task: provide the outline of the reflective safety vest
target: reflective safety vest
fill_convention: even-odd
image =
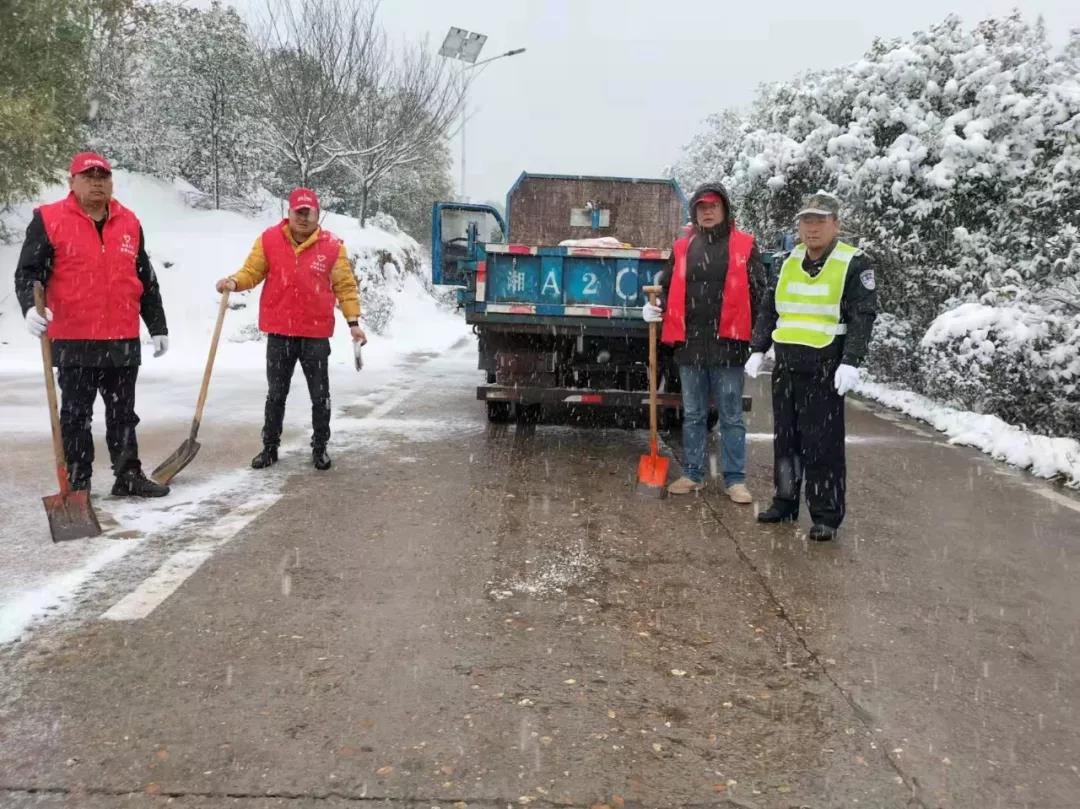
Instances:
[[[774,300],[779,317],[772,338],[775,343],[803,345],[820,350],[832,344],[836,335],[846,334],[847,326],[840,323],[842,299],[848,270],[852,258],[860,253],[858,248],[838,241],[819,273],[812,277],[801,266],[807,250],[804,244],[797,244],[781,267]]]

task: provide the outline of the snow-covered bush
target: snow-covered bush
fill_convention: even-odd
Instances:
[[[437,289],[433,286],[423,252],[418,242],[403,232],[393,217],[383,213],[379,213],[367,219],[364,233],[369,236],[363,243],[350,243],[350,255],[359,287],[365,323],[376,333],[382,333],[393,317],[394,307],[392,292],[402,290],[409,278],[418,281],[420,286],[442,303],[449,304],[446,291]]]
[[[906,382],[916,378],[918,373],[918,359],[915,353],[911,351],[911,345],[918,342],[911,323],[891,313],[886,312],[879,315],[875,323],[866,365],[868,373],[876,379],[883,382],[900,381]]]
[[[1080,435],[1080,315],[1053,313],[1038,305],[1018,303],[1006,306],[989,306],[968,302],[936,318],[920,343],[920,362],[925,393],[954,407],[995,415],[1038,432],[1062,435]]]

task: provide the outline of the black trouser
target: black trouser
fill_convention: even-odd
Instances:
[[[262,436],[264,445],[276,447],[280,444],[286,402],[295,366],[298,359],[305,376],[312,405],[312,417],[313,433],[311,444],[313,448],[324,449],[329,441],[331,408],[329,392],[328,363],[330,343],[328,338],[294,337],[270,334],[268,340],[266,360],[268,387]]]
[[[69,478],[72,484],[86,484],[91,478],[95,451],[91,428],[95,400],[99,391],[105,404],[106,438],[114,473],[118,475],[128,470],[141,468],[139,459],[135,428],[140,421],[135,412],[135,389],[139,366],[109,367],[61,366],[58,370],[58,382],[61,393],[61,431]]]
[[[776,504],[797,513],[804,478],[807,505],[813,522],[838,528],[844,518],[846,481],[844,398],[836,393],[833,380],[836,363],[826,363],[812,371],[799,371],[778,366],[772,374],[772,395],[774,426],[774,479]]]

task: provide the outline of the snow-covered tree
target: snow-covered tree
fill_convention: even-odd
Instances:
[[[261,171],[262,157],[257,145],[259,126],[254,68],[255,54],[246,25],[234,9],[215,2],[205,9],[189,8],[181,3],[162,3],[154,6],[147,22],[139,31],[141,41],[136,51],[130,87],[114,113],[96,130],[95,141],[122,166],[164,177],[180,176],[208,193],[212,207],[221,207],[223,196],[244,196],[250,192]]]
[[[376,23],[376,4],[370,0],[308,0],[297,9],[287,0],[268,0],[267,15],[260,37],[258,56],[262,125],[259,138],[283,186],[316,186],[344,157],[357,156],[342,141],[342,116],[352,112],[348,107],[356,99],[357,89],[365,86],[366,77],[380,69],[384,38]]]

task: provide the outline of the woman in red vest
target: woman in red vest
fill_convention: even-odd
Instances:
[[[141,468],[136,437],[135,388],[141,358],[140,317],[146,324],[158,358],[168,349],[168,331],[157,279],[145,249],[142,229],[135,215],[113,198],[111,164],[97,153],[76,154],[70,166],[69,194],[65,199],[37,208],[28,227],[15,276],[16,291],[29,329],[35,337],[50,336],[61,395],[61,432],[70,483],[74,489],[90,489],[94,451],[91,424],[95,400],[99,392],[105,404],[106,438],[116,479],[111,493],[115,496],[159,497],[170,490],[147,478]],[[45,286],[47,307],[43,318],[34,310],[33,285],[36,280]]]
[[[333,333],[335,300],[340,305],[355,342],[366,343],[366,337],[359,325],[360,307],[357,285],[343,242],[319,226],[319,200],[313,191],[299,187],[290,194],[288,218],[268,228],[256,241],[241,271],[217,282],[217,291],[250,289],[265,280],[260,300],[259,329],[267,334],[267,367],[268,389],[262,434],[263,450],[252,459],[252,468],[265,468],[277,462],[287,396],[296,362],[300,363],[306,379],[312,404],[313,437],[311,443],[313,465],[320,470],[330,469],[331,459],[327,452],[331,411],[328,374],[329,340]]]
[[[672,494],[686,494],[704,488],[710,402],[717,406],[722,447],[721,460],[725,492],[735,503],[750,504],[753,498],[746,486],[746,431],[742,407],[743,367],[750,353],[749,344],[757,305],[767,288],[767,276],[752,235],[735,229],[729,196],[720,183],[708,183],[698,188],[689,202],[693,227],[673,244],[672,257],[661,283],[664,289],[660,305],[643,307],[644,320],[663,323],[661,341],[674,347],[674,359],[679,369],[683,403],[683,476],[668,486]]]

